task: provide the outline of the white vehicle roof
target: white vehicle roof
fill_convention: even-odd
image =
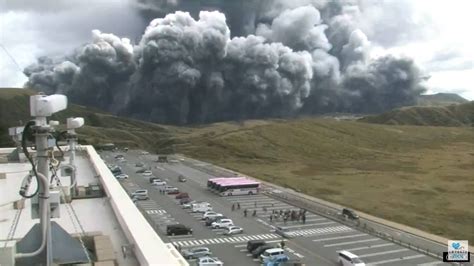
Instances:
[[[231,222],[232,224],[232,220],[230,219],[222,219],[218,222],[221,223]]]
[[[343,254],[352,259],[353,258],[358,258],[358,256],[348,251],[342,250],[343,251],[339,251],[338,253]]]
[[[272,249],[268,249],[264,252],[269,253],[280,252],[284,252],[284,250],[280,248],[270,248]]]

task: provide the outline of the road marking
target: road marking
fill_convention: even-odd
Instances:
[[[163,214],[167,212],[164,210],[146,210],[146,213],[151,214]]]
[[[300,258],[303,258],[304,256],[298,253],[292,249],[288,247],[286,247],[285,250],[290,251],[288,252],[292,253],[296,256]]]
[[[332,244],[324,245],[324,247],[329,247],[338,246],[354,244],[356,243],[371,242],[381,240],[377,238],[370,238],[372,239],[367,239],[354,241],[338,243]]]
[[[384,244],[374,245],[364,246],[366,247],[361,247],[350,249],[344,249],[347,251],[352,251],[350,252],[354,251],[368,249],[376,248],[381,247],[396,245],[393,243],[386,243]],[[340,252],[339,250],[338,252]]]
[[[181,241],[176,241],[172,243],[175,245],[188,246],[201,245],[205,243],[206,244],[212,244],[233,243],[239,243],[246,242],[249,240],[259,240],[272,239],[279,238],[281,237],[275,234],[264,234],[262,235],[251,235],[236,237],[218,238],[208,239],[204,239],[191,241],[188,239]],[[272,242],[270,241],[265,241],[268,242]],[[242,245],[245,246],[247,245]]]
[[[332,240],[335,240],[347,238],[352,238],[362,236],[367,236],[367,234],[358,234],[354,235],[342,236],[329,238],[319,239],[312,240],[312,241],[317,242]]]
[[[289,226],[284,226],[280,228],[286,229],[290,228],[305,227],[315,226],[322,225],[332,224],[336,224],[336,222],[326,222],[322,223],[308,224],[300,224]]]
[[[403,249],[391,250],[381,252],[371,253],[369,254],[359,255],[360,258],[370,257],[386,254],[396,253],[398,252],[407,251],[409,250],[405,248],[401,248]]]
[[[249,250],[245,249],[241,249],[238,251],[243,252],[247,252]]]
[[[354,230],[346,226],[336,226],[334,227],[319,228],[313,229],[309,229],[292,231],[285,233],[291,236],[306,236],[306,237],[315,235],[320,234],[324,234],[339,233],[352,231]]]
[[[428,266],[435,265],[444,264],[444,262],[440,261],[436,261],[427,263],[419,264],[417,265],[419,266]]]
[[[405,260],[413,259],[423,257],[426,255],[419,254],[417,255],[416,255],[404,257],[393,259],[386,260],[375,262],[373,262],[365,265],[377,265],[400,261]]]

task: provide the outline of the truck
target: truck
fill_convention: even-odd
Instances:
[[[192,204],[192,208],[191,206],[192,212],[201,212],[203,213],[208,211],[212,211],[212,209],[211,205],[207,202],[199,202]]]

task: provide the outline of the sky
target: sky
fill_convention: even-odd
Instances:
[[[400,1],[390,0],[376,8],[369,6],[365,7],[373,14],[361,23],[366,23],[367,27],[361,26],[368,36],[372,46],[371,56],[376,57],[386,54],[405,55],[411,57],[430,78],[427,82],[428,93],[447,92],[457,93],[470,100],[474,100],[474,53],[472,47],[474,39],[472,32],[474,0],[422,0]],[[22,87],[28,78],[22,74],[22,69],[35,62],[37,57],[44,55],[63,55],[91,39],[91,30],[96,29],[129,38],[134,42],[143,32],[148,23],[134,6],[133,0],[45,0],[41,1],[25,0],[0,0],[0,87]],[[392,38],[386,33],[401,27],[406,34],[394,34]],[[387,28],[375,27],[368,25],[384,21]]]

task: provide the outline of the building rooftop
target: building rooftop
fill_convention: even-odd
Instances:
[[[76,154],[77,180],[77,187],[86,187],[99,184],[105,193],[103,197],[74,199],[70,204],[64,203],[60,204],[60,218],[50,219],[56,222],[69,234],[76,237],[83,235],[85,244],[88,237],[89,241],[95,241],[95,250],[93,259],[105,261],[113,261],[119,265],[189,265],[172,245],[163,242],[139,211],[92,146],[80,146]],[[31,200],[27,199],[21,212],[14,208],[14,203],[22,198],[19,194],[19,189],[24,178],[31,168],[30,163],[0,163],[0,242],[1,248],[14,246],[16,242],[22,239],[40,219],[32,219],[31,212]],[[112,245],[113,253],[103,255],[97,246],[98,240],[92,237],[101,235],[106,236],[106,246]],[[67,187],[70,183],[69,177],[64,177],[59,173],[60,184]],[[21,213],[13,234],[9,237],[17,213]],[[0,158],[12,152],[14,148],[9,149],[0,149]],[[36,183],[30,189],[30,193],[36,189]],[[13,241],[4,241],[11,238]],[[67,156],[64,161],[68,161]]]

